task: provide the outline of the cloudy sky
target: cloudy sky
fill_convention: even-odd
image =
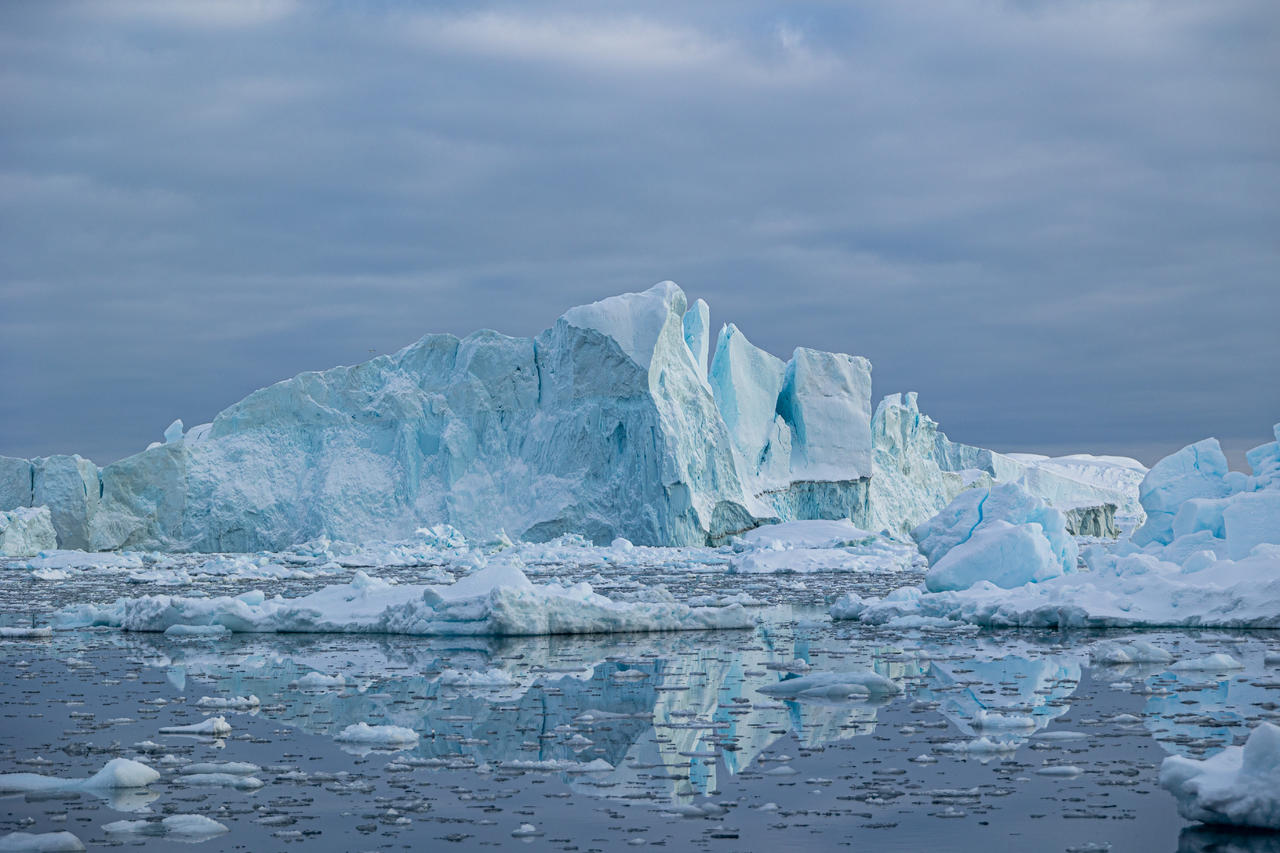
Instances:
[[[872,358],[877,396],[911,388],[952,438],[1004,450],[1123,452],[1147,460],[1211,434],[1235,451],[1264,442],[1280,412],[1280,13],[1275,0],[755,2],[346,3],[9,0],[0,14],[0,455],[79,452],[102,464],[146,447],[175,416],[198,424],[255,388],[303,370],[359,361],[435,331],[535,334],[570,306],[670,278],[711,303],[713,326],[732,320],[757,344],[783,356],[799,344]]]

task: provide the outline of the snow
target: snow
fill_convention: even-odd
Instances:
[[[1254,729],[1243,746],[1231,746],[1202,761],[1175,755],[1165,759],[1160,770],[1160,784],[1176,798],[1179,813],[1185,818],[1211,824],[1222,824],[1280,831],[1280,727],[1263,722]]]
[[[1017,483],[1005,483],[988,488],[975,488],[963,492],[937,515],[920,525],[912,533],[931,567],[926,577],[926,586],[932,592],[967,589],[982,580],[1008,589],[1075,571],[1078,553],[1075,542],[1067,533],[1063,513],[1023,490]]]
[[[340,742],[370,746],[403,746],[416,744],[420,737],[412,729],[391,725],[371,726],[363,722],[345,727],[334,739]]]
[[[28,793],[45,791],[100,790],[139,788],[152,784],[160,778],[160,774],[146,765],[129,759],[116,758],[107,762],[101,770],[86,779],[69,779],[30,773],[0,774],[0,792],[15,792]]]
[[[6,511],[0,511],[0,557],[23,557],[34,556],[42,551],[56,548],[57,544],[56,537],[49,508],[43,505],[35,508],[19,507]]]
[[[739,605],[716,608],[692,608],[678,602],[662,589],[651,590],[650,600],[615,601],[593,592],[589,583],[534,585],[519,567],[496,562],[448,586],[392,584],[358,571],[351,583],[328,586],[301,598],[269,598],[257,591],[235,597],[195,598],[162,595],[120,599],[106,606],[79,605],[66,608],[56,617],[67,626],[105,625],[137,631],[163,631],[173,624],[222,625],[235,632],[348,632],[451,636],[472,635],[500,636],[692,630],[753,627],[756,620]]]
[[[67,831],[34,834],[23,832],[13,832],[0,838],[0,853],[71,853],[85,850],[85,846],[76,835]]]

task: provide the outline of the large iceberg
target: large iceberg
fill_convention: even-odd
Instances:
[[[861,358],[800,348],[785,363],[723,333],[708,373],[709,312],[704,302],[689,307],[684,293],[670,281],[649,289],[574,308],[536,338],[515,338],[484,330],[466,338],[431,334],[406,348],[359,365],[306,373],[257,391],[186,433],[176,420],[149,449],[101,469],[78,457],[0,458],[0,509],[48,504],[61,548],[236,552],[279,549],[320,537],[357,541],[402,539],[424,525],[448,523],[474,538],[509,535],[535,542],[574,532],[602,544],[620,536],[640,544],[706,545],[770,520],[864,518],[870,475],[870,364]]]
[[[1134,460],[1080,456],[1055,458],[997,453],[950,441],[919,408],[914,394],[888,396],[871,415],[871,363],[860,357],[799,347],[785,361],[753,345],[735,325],[726,324],[711,351],[710,308],[666,281],[644,292],[625,294],[568,310],[553,327],[530,339],[483,331],[467,336],[429,335],[402,350],[354,366],[304,373],[258,391],[190,430],[176,419],[147,450],[100,469],[82,457],[0,458],[0,510],[47,505],[60,549],[238,552],[281,549],[318,538],[356,542],[403,540],[419,528],[448,523],[473,540],[509,537],[537,543],[571,532],[602,544],[621,536],[641,545],[715,545],[767,521],[840,520],[901,539],[968,487],[1011,481],[1068,513],[1073,533],[1113,534],[1110,505],[1124,518],[1138,520],[1137,482],[1146,470]]]

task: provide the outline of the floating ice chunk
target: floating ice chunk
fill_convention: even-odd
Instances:
[[[413,729],[392,725],[371,726],[363,721],[347,727],[333,738],[340,742],[359,745],[374,746],[400,747],[416,744],[420,738]]]
[[[229,831],[227,826],[208,817],[192,814],[179,814],[151,820],[117,821],[104,825],[103,830],[110,835],[165,836],[185,840],[206,839]]]
[[[222,625],[193,625],[177,624],[169,626],[163,633],[168,637],[181,639],[198,638],[217,638],[231,634],[229,629]]]
[[[0,511],[0,557],[29,557],[57,547],[57,540],[49,508],[43,505],[36,507],[19,507],[5,511]]]
[[[44,639],[51,638],[53,633],[52,628],[47,627],[0,627],[0,639]]]
[[[236,773],[218,772],[211,773],[192,773],[178,777],[178,781],[188,786],[225,788],[239,790],[257,790],[265,785],[259,778]]]
[[[261,703],[256,695],[249,696],[221,697],[202,697],[196,702],[196,706],[201,709],[244,711],[259,708]]]
[[[329,586],[297,599],[267,598],[260,591],[231,598],[186,598],[166,595],[123,598],[104,606],[70,606],[57,616],[65,626],[106,625],[141,631],[162,631],[174,624],[220,624],[239,632],[349,632],[444,636],[487,635],[502,636],[691,630],[755,627],[756,619],[739,605],[711,608],[693,608],[678,602],[661,588],[652,590],[645,600],[615,601],[593,592],[588,583],[535,585],[515,565],[492,564],[447,586],[396,585],[358,572],[349,584]]]
[[[1225,671],[1243,669],[1245,665],[1230,655],[1223,653],[1216,653],[1202,658],[1182,660],[1172,665],[1170,669],[1174,671]]]
[[[1280,831],[1280,728],[1270,723],[1262,723],[1250,733],[1244,746],[1231,746],[1203,761],[1173,755],[1165,759],[1160,769],[1160,784],[1177,799],[1179,813],[1185,818],[1212,824],[1224,824]]]
[[[231,733],[232,729],[223,716],[214,716],[196,723],[185,725],[163,727],[158,730],[162,734],[199,736],[221,738]]]
[[[861,696],[890,696],[902,692],[902,688],[892,680],[873,672],[831,672],[815,673],[794,678],[786,678],[781,681],[756,688],[757,692],[767,695],[801,698],[819,698],[836,699]]]
[[[176,419],[163,431],[163,439],[165,444],[170,444],[182,441],[184,430],[184,426],[181,419]]]
[[[136,788],[144,787],[158,780],[161,775],[149,766],[129,759],[117,758],[109,761],[100,771],[86,779],[68,779],[31,773],[0,774],[0,792],[32,792],[66,790],[102,790]]]
[[[261,771],[261,767],[255,764],[244,762],[199,762],[186,765],[179,770],[180,774],[188,775],[209,774],[227,774],[245,776],[253,775]]]
[[[1141,640],[1136,640],[1129,642],[1110,642],[1097,644],[1091,651],[1091,658],[1094,664],[1111,665],[1122,665],[1144,663],[1166,664],[1173,661],[1173,655],[1149,642]]]
[[[72,853],[85,850],[85,846],[76,835],[67,831],[36,834],[23,832],[13,832],[0,838],[0,853]]]

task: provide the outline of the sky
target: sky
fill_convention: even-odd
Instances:
[[[429,332],[536,334],[571,306],[670,279],[710,303],[713,328],[732,321],[756,344],[784,357],[800,345],[870,357],[876,396],[911,389],[952,439],[1007,451],[1120,453],[1151,462],[1193,440],[1216,435],[1233,456],[1269,439],[1280,410],[1280,10],[1275,0],[1003,0],[871,0],[867,2],[427,3],[264,0],[8,0],[0,15],[0,455],[80,453],[103,465],[155,442],[174,417],[197,425],[254,389],[294,374],[390,353]]]

